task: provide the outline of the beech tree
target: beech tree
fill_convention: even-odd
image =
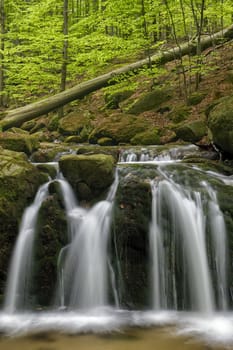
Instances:
[[[139,55],[150,58],[164,44],[179,46],[186,40],[198,37],[196,52],[198,57],[195,64],[199,67],[199,80],[203,65],[201,61],[200,50],[198,43],[203,35],[210,34],[232,24],[233,5],[232,0],[109,0],[34,0],[27,1],[19,0],[0,0],[0,104],[3,104],[4,96],[8,96],[8,104],[15,107],[20,106],[47,95],[53,94],[65,89],[66,85],[72,85],[95,77],[104,72],[113,63],[117,66],[114,60],[118,58],[119,64]],[[188,65],[183,61],[181,65],[186,73],[193,65],[189,61]],[[184,76],[183,82],[188,85],[190,80]]]

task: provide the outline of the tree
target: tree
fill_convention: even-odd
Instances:
[[[5,84],[4,77],[4,57],[5,37],[4,39],[5,31],[5,17],[4,0],[1,0],[0,3],[0,107],[3,107],[4,105],[4,88]]]

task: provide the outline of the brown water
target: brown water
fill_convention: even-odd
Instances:
[[[194,339],[177,336],[172,335],[172,329],[165,328],[147,329],[134,329],[136,328],[116,333],[101,334],[73,335],[66,335],[55,333],[43,333],[31,335],[26,337],[10,338],[4,337],[0,338],[0,350],[72,350],[80,349],[81,350],[206,350],[210,349],[214,350],[233,349],[232,347],[215,347],[198,342]]]

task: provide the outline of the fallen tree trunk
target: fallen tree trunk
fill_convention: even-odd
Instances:
[[[150,63],[154,64],[163,64],[185,55],[190,54],[195,54],[196,50],[196,43],[191,41],[164,52],[160,52],[150,57],[150,62],[148,58],[136,62],[110,72],[85,82],[79,84],[71,88],[52,96],[19,108],[8,111],[4,119],[0,121],[0,129],[5,130],[14,126],[20,126],[23,122],[27,121],[54,110],[70,102],[83,97],[94,91],[113,83],[113,78],[117,76],[131,71],[135,71]],[[201,45],[202,51],[211,46],[220,40],[229,40],[233,38],[233,24],[231,26],[210,36],[203,37],[201,40]]]

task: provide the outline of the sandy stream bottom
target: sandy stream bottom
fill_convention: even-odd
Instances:
[[[211,349],[216,350],[229,349],[233,349],[233,348],[228,346],[222,347],[204,344],[199,342],[194,339],[181,336],[173,335],[172,328],[162,328],[158,328],[140,329],[136,328],[123,331],[103,334],[64,335],[59,333],[43,333],[33,334],[22,337],[4,337],[0,338],[0,350],[73,350],[79,349],[82,350],[154,350],[203,350]]]

